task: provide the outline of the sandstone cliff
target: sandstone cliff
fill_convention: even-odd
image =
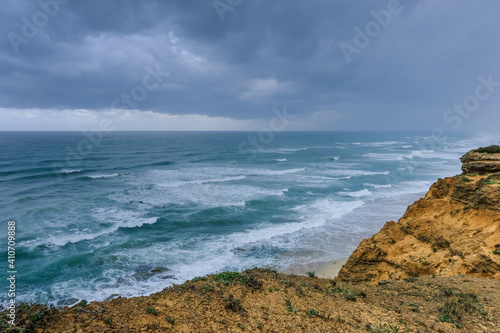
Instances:
[[[479,153],[472,151],[462,157],[464,174],[457,176],[438,180],[430,189],[426,196],[409,206],[403,217],[396,223],[392,221],[386,223],[380,232],[362,242],[339,272],[339,280],[357,283],[376,283],[380,280],[397,280],[424,275],[447,276],[465,274],[496,279],[500,278],[500,172],[500,154]],[[489,174],[492,170],[497,170],[497,173]]]

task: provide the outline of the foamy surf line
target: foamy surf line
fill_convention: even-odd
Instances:
[[[114,174],[105,174],[93,175],[89,175],[86,177],[93,179],[110,178],[119,176],[120,175],[116,173]]]

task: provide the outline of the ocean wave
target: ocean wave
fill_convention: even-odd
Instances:
[[[348,201],[340,201],[330,198],[321,198],[323,199],[318,199],[312,203],[304,205],[300,205],[291,209],[303,213],[307,213],[309,216],[313,214],[313,215],[330,218],[339,218],[347,214],[364,205],[364,202],[360,200]]]
[[[251,175],[280,175],[291,174],[301,172],[306,170],[306,168],[294,168],[296,169],[276,170],[254,169],[253,170],[251,169],[247,172]]]
[[[363,170],[347,169],[330,169],[326,170],[321,170],[321,173],[333,176],[338,176],[340,177],[345,176],[342,178],[347,179],[349,179],[353,177],[364,176],[386,175],[390,174],[390,171],[386,170],[387,171],[367,171]]]
[[[165,183],[156,183],[155,185],[162,187],[177,187],[189,185],[198,185],[212,183],[227,182],[245,179],[247,177],[243,175],[238,175],[240,176],[231,176],[223,178],[205,179],[192,180],[180,181],[176,181]]]
[[[70,244],[93,240],[102,236],[114,233],[121,228],[134,228],[149,224],[153,224],[157,222],[160,217],[143,217],[141,213],[132,211],[127,211],[114,208],[97,208],[92,211],[91,216],[98,221],[105,224],[113,224],[109,227],[93,232],[90,229],[86,228],[82,230],[68,230],[68,234],[62,231],[46,238],[37,238],[32,240],[20,242],[18,246],[25,246],[32,249],[41,246],[46,246],[50,248],[57,247],[61,247]]]
[[[340,195],[348,196],[353,197],[359,198],[360,197],[364,197],[372,195],[372,191],[371,193],[368,189],[364,189],[362,190],[350,192],[339,192]]]
[[[62,169],[60,172],[65,174],[78,173],[83,171],[83,169]]]
[[[383,185],[379,184],[363,183],[364,187],[365,186],[376,188],[390,188],[393,186],[390,184],[385,184]]]
[[[115,173],[113,174],[103,174],[93,175],[89,175],[86,177],[93,179],[110,178],[119,176],[119,174]]]
[[[307,147],[303,148],[284,148],[268,149],[262,150],[262,152],[267,153],[291,153],[300,151],[304,151],[310,149]]]
[[[440,155],[436,155],[434,150],[416,150],[406,153],[367,153],[362,156],[372,159],[387,161],[403,161],[408,159],[419,158],[438,158]]]
[[[142,201],[144,205],[144,210],[148,206],[158,207],[175,206],[200,206],[196,209],[202,209],[218,207],[240,207],[245,206],[248,201],[259,200],[268,197],[276,197],[283,196],[288,190],[287,188],[275,189],[268,189],[260,187],[248,185],[241,185],[218,183],[207,183],[203,184],[195,184],[183,186],[163,187],[144,188],[129,190],[111,194],[109,197],[112,200],[123,203],[138,202]]]

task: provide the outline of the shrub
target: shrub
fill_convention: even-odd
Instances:
[[[412,283],[417,281],[417,278],[415,277],[410,277],[408,278],[404,278],[403,280],[407,282],[412,282]]]
[[[487,147],[481,147],[475,150],[474,151],[474,152],[483,153],[493,154],[496,153],[500,153],[500,146],[496,145],[491,145]]]
[[[242,284],[250,288],[257,289],[261,289],[263,282],[257,279],[254,273],[250,272],[241,273],[237,272],[233,272],[227,271],[229,272],[223,272],[216,275],[211,278],[216,282],[220,282],[224,285],[235,284]]]
[[[315,276],[315,271],[309,271],[305,273],[307,274],[306,275],[309,277],[314,278]]]
[[[159,312],[156,308],[152,307],[148,307],[147,309],[146,307],[146,313],[152,314],[156,316],[160,313]]]
[[[241,300],[237,298],[236,298],[231,294],[228,295],[228,296],[224,298],[224,300],[226,304],[226,309],[232,310],[233,311],[237,313],[241,313],[245,311],[241,305]]]
[[[204,277],[199,276],[194,278],[190,281],[193,282],[202,281],[206,281],[207,279],[208,278]]]

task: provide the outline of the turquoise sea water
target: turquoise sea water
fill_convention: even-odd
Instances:
[[[17,299],[21,301],[48,301],[56,305],[71,304],[80,299],[103,300],[113,295],[132,296],[151,293],[194,277],[226,270],[237,270],[266,265],[284,269],[294,264],[333,260],[348,256],[363,239],[378,231],[386,221],[398,219],[409,205],[424,194],[437,178],[460,173],[460,156],[472,148],[493,143],[497,138],[487,135],[457,135],[435,142],[424,133],[379,133],[357,132],[327,133],[277,133],[272,140],[260,141],[257,133],[157,132],[123,132],[85,135],[81,133],[5,133],[0,133],[0,229],[3,267],[7,270],[7,222],[14,219],[17,224]],[[1,290],[7,290],[7,280],[1,279]],[[0,302],[8,300],[6,292],[0,294]]]

